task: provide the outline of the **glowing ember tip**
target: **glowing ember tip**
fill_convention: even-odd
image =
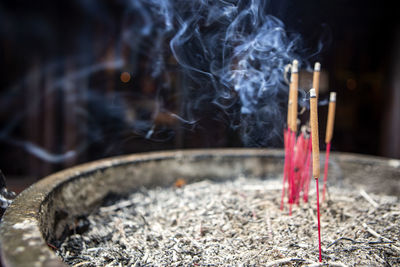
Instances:
[[[314,71],[320,71],[321,69],[321,64],[318,62],[316,62],[314,66]]]
[[[314,88],[310,89],[310,96],[311,98],[315,98],[316,96],[316,92]]]
[[[336,92],[331,92],[330,95],[330,102],[336,102]]]
[[[292,73],[297,73],[298,71],[298,67],[299,63],[298,60],[294,59],[296,60],[293,60],[292,65]]]
[[[130,81],[131,77],[131,75],[127,72],[122,72],[120,76],[121,81],[125,83],[128,83]]]

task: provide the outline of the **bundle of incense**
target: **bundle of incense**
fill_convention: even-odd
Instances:
[[[324,171],[324,175],[323,194],[323,201],[325,200],[326,188],[328,171],[329,161],[329,157],[331,146],[331,142],[333,134],[334,122],[335,115],[336,101],[336,93],[331,91],[330,95],[330,99],[328,113],[325,142],[326,144],[326,155]]]
[[[298,66],[298,61],[294,59],[291,69],[291,77],[288,105],[287,128],[284,132],[285,152],[285,157],[283,181],[280,207],[282,211],[284,207],[285,194],[287,191],[289,208],[289,213],[291,216],[293,204],[299,204],[301,192],[302,193],[304,202],[308,202],[308,195],[311,176],[311,161],[312,138],[307,132],[307,127],[303,127],[301,133],[297,138],[298,119],[297,121],[298,109],[298,85],[299,81]],[[319,88],[319,81],[321,66],[320,62],[316,62],[314,68],[313,83],[316,88]],[[314,93],[316,90],[314,87]]]
[[[311,154],[310,148],[311,148],[310,140],[308,131],[306,126],[302,126],[302,132],[301,136],[303,140],[302,141],[302,159],[300,164],[299,167],[297,175],[299,182],[296,198],[297,197],[296,205],[297,204],[299,204],[301,191],[302,193],[303,191],[303,199],[306,194],[308,194],[308,187],[310,179],[310,169],[308,168]]]
[[[322,262],[321,241],[320,213],[319,200],[319,187],[318,182],[320,174],[319,148],[318,125],[318,110],[316,92],[314,88],[310,90],[310,118],[311,128],[312,148],[313,170],[313,176],[316,182],[317,202],[317,206],[318,228],[318,233],[319,255],[319,261]]]
[[[281,198],[281,202],[280,209],[283,210],[284,206],[285,188],[286,182],[288,178],[289,168],[289,161],[290,157],[289,152],[290,143],[289,145],[290,138],[289,140],[290,134],[290,127],[291,111],[290,113],[291,107],[291,89],[289,92],[288,108],[287,123],[287,129],[284,130],[284,149],[285,153],[284,170],[283,181]]]
[[[287,180],[290,189],[289,173],[290,173],[293,148],[293,144],[295,137],[293,139],[293,125],[292,120],[293,116],[292,107],[294,106],[293,101],[294,93],[297,93],[298,81],[298,61],[294,60],[292,64],[291,71],[291,80],[290,84],[288,104],[287,123],[287,128],[284,133],[285,151],[285,156],[284,171],[282,191],[281,200],[281,204],[280,209],[283,210],[284,206],[285,188],[286,182]],[[297,101],[296,102],[296,108],[297,106]],[[297,99],[297,95],[296,98]]]
[[[304,135],[303,131],[297,139],[295,150],[294,159],[294,171],[293,182],[294,186],[293,186],[291,194],[293,199],[293,203],[298,204],[299,204],[300,196],[301,191],[303,187],[303,179],[302,174],[303,174],[302,170],[306,160],[307,152],[307,148],[308,142],[307,144]]]

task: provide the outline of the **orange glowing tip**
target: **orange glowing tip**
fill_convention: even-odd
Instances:
[[[130,81],[131,77],[130,73],[126,72],[122,72],[120,76],[120,80],[125,83],[128,83]]]
[[[185,184],[186,186],[186,180],[182,178],[179,178],[175,181],[174,186],[180,188],[184,186]]]

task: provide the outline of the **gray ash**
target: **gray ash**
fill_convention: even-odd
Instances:
[[[73,233],[62,243],[57,252],[65,262],[73,266],[174,266],[235,265],[239,264],[272,266],[282,264],[301,266],[316,263],[318,259],[315,201],[315,192],[311,192],[311,203],[303,203],[293,207],[293,215],[289,217],[288,212],[279,210],[280,192],[280,181],[238,178],[238,179],[221,183],[206,181],[186,185],[180,188],[175,187],[148,189],[143,188],[126,198],[108,203],[86,218],[89,223],[88,231],[81,233]],[[322,204],[322,237],[323,261],[333,266],[385,265],[392,266],[400,264],[400,206],[398,198],[394,197],[373,195],[362,192],[331,188],[328,201]]]

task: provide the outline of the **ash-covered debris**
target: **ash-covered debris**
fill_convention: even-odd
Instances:
[[[10,191],[6,188],[6,180],[4,175],[0,169],[0,219],[1,219],[5,211],[12,202],[16,195],[14,192]]]
[[[316,220],[315,201],[315,192],[310,192],[311,196],[309,204],[294,206],[293,217],[279,210],[280,185],[278,180],[239,179],[233,181],[221,182],[203,181],[178,187],[147,189],[142,189],[119,201],[108,203],[87,218],[89,222],[89,230],[81,234],[72,234],[62,243],[57,252],[68,264],[83,266],[172,266],[239,265],[269,266],[284,264],[300,266],[318,263]],[[334,188],[330,188],[329,201],[323,202],[321,220],[323,228],[322,239],[323,261],[333,266],[370,266],[383,265],[394,266],[399,264],[400,250],[400,205],[398,197],[368,195],[379,205],[375,208],[360,192]]]

